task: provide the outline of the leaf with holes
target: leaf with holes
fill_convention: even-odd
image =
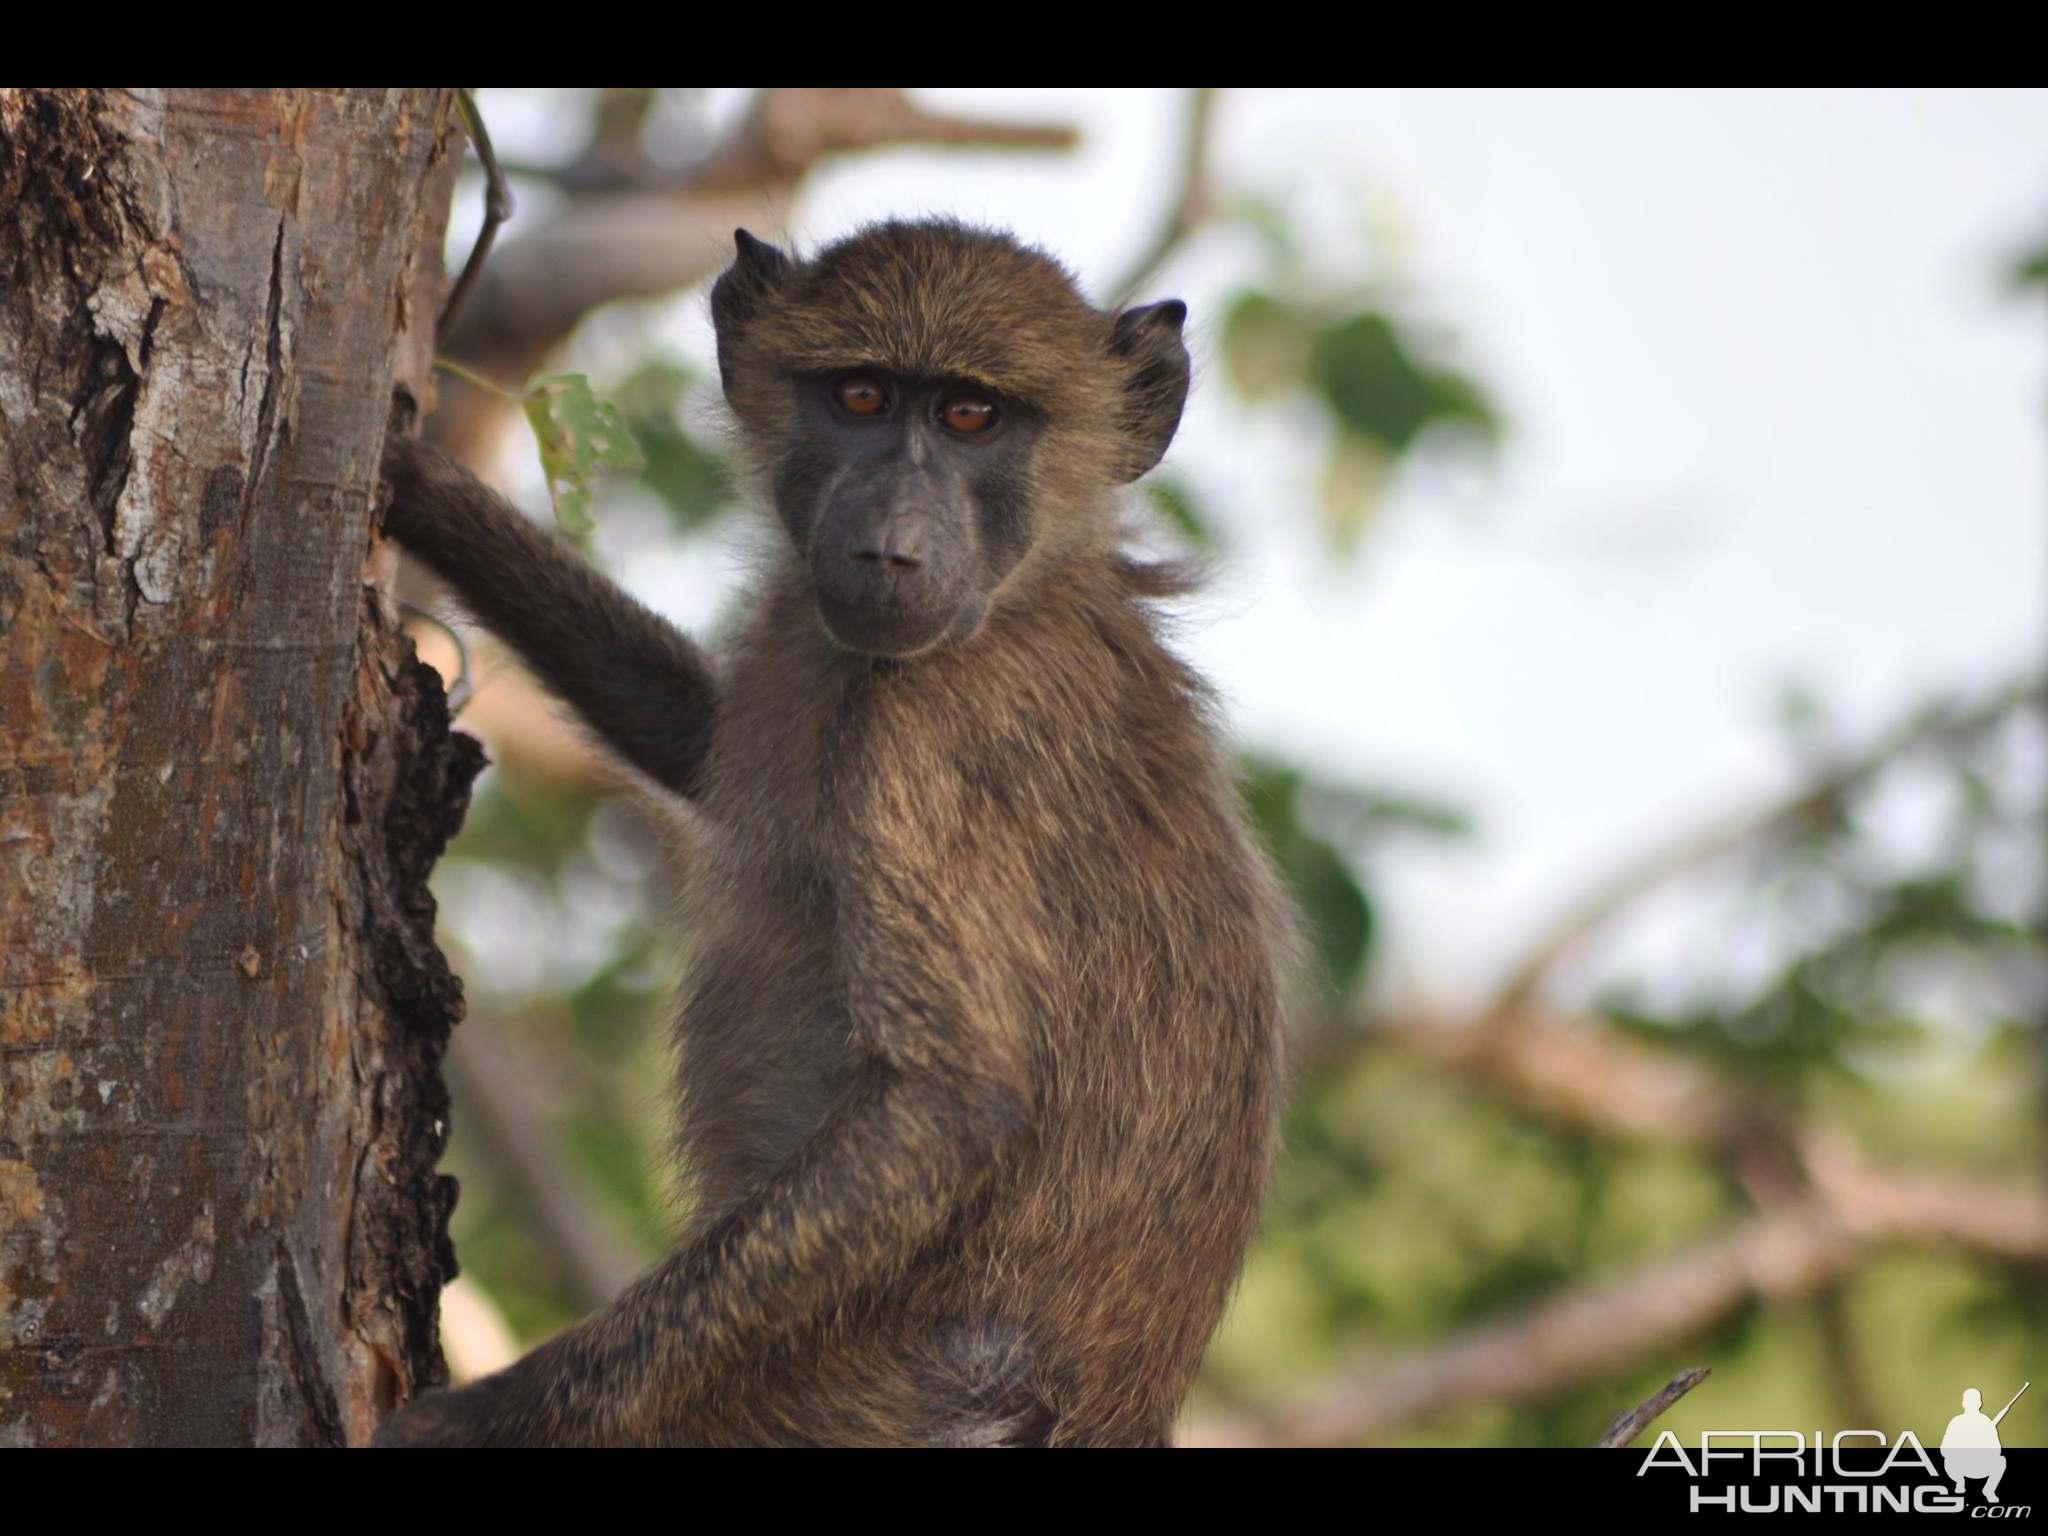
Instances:
[[[533,381],[523,399],[524,410],[534,430],[558,524],[570,534],[587,534],[594,525],[589,515],[593,476],[601,468],[637,471],[645,466],[621,410],[593,395],[586,374],[543,375]]]

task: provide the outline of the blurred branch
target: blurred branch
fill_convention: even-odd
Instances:
[[[1716,825],[1664,849],[1616,875],[1567,913],[1510,973],[1488,1012],[1488,1021],[1498,1024],[1520,1015],[1541,985],[1564,959],[1622,911],[1675,876],[1752,843],[1788,837],[1839,814],[1850,794],[1907,753],[1929,744],[1966,739],[1984,731],[2014,711],[2048,699],[2048,678],[2037,675],[2013,683],[1970,708],[1951,700],[1925,706],[1883,736],[1869,750],[1804,786],[1788,800]]]
[[[1414,1012],[1366,1021],[1339,1015],[1297,1042],[1297,1072],[1314,1072],[1321,1060],[1366,1039],[1436,1060],[1527,1109],[1598,1134],[1749,1152],[1792,1144],[1797,1128],[1708,1064],[1628,1038],[1599,1022],[1545,1007],[1535,1000],[1540,983],[1567,952],[1633,901],[1678,872],[1760,838],[1787,835],[1836,811],[1853,791],[1911,750],[1931,743],[1969,739],[2017,710],[2048,698],[2048,679],[2037,677],[2009,685],[1968,709],[1949,703],[1918,711],[1865,752],[1778,805],[1684,841],[1614,880],[1557,926],[1529,955],[1495,999],[1470,1020]]]
[[[1623,1448],[1634,1440],[1649,1424],[1706,1378],[1711,1369],[1704,1367],[1696,1367],[1680,1373],[1649,1399],[1619,1416],[1595,1443],[1595,1448]]]
[[[905,143],[1065,149],[1078,141],[1072,126],[983,120],[927,111],[895,89],[782,88],[763,90],[730,138],[701,161],[678,168],[655,167],[637,149],[647,102],[636,95],[602,102],[592,144],[581,159],[551,179],[571,193],[559,209],[504,243],[478,280],[459,323],[442,341],[442,350],[495,377],[530,374],[589,311],[609,301],[662,296],[707,277],[728,259],[732,229],[744,223],[779,231],[791,195],[812,166],[827,156]]]
[[[600,88],[592,109],[591,132],[581,153],[568,163],[550,164],[504,160],[506,171],[547,183],[571,194],[650,188],[672,178],[675,173],[657,165],[645,154],[644,133],[660,94],[657,88]]]
[[[1903,1244],[1943,1244],[2015,1264],[2048,1261],[2048,1193],[1964,1177],[1873,1168],[1844,1138],[1808,1131],[1746,1095],[1710,1067],[1626,1038],[1594,1022],[1527,1008],[1463,1026],[1419,1015],[1378,1023],[1369,1037],[1437,1060],[1525,1108],[1596,1133],[1633,1140],[1682,1142],[1729,1152],[1763,1210],[1724,1235],[1630,1277],[1551,1300],[1402,1359],[1354,1366],[1340,1384],[1283,1416],[1233,1423],[1230,1433],[1284,1443],[1368,1438],[1473,1402],[1533,1402],[1580,1383],[1624,1371],[1648,1353],[1682,1343],[1747,1302],[1829,1296],[1876,1251]]]
[[[1211,214],[1212,204],[1208,173],[1215,92],[1213,88],[1196,88],[1189,93],[1180,178],[1162,225],[1123,279],[1112,287],[1113,305],[1122,306],[1132,302],[1143,287],[1174,252]]]
[[[1847,1283],[1839,1282],[1822,1289],[1813,1300],[1813,1312],[1826,1360],[1826,1376],[1834,1400],[1836,1421],[1845,1424],[1879,1424],[1889,1419],[1879,1408],[1862,1347],[1850,1314]]]
[[[694,187],[755,187],[794,182],[823,156],[895,145],[915,144],[993,148],[1070,149],[1080,142],[1078,132],[1068,124],[1006,122],[926,111],[901,90],[885,88],[779,88],[764,91],[738,132],[688,180]]]
[[[456,1099],[479,1126],[490,1149],[492,1165],[515,1185],[548,1250],[559,1257],[577,1301],[591,1310],[610,1302],[645,1266],[640,1256],[618,1237],[600,1215],[595,1194],[555,1154],[549,1113],[534,1085],[541,1077],[514,1060],[511,1046],[487,1019],[472,1014],[453,1033],[447,1062]]]
[[[646,156],[641,137],[657,95],[649,88],[613,88],[600,93],[590,142],[575,160],[556,166],[510,161],[507,168],[575,195],[627,192],[656,193],[790,184],[825,155],[900,144],[961,145],[983,148],[1069,149],[1079,142],[1078,130],[1067,124],[1021,123],[929,112],[895,88],[772,88],[761,91],[736,132],[706,156],[677,165],[660,164]]]
[[[1631,1139],[1722,1146],[1759,1131],[1763,1115],[1714,1070],[1678,1054],[1627,1039],[1598,1022],[1526,1008],[1471,1024],[1414,1014],[1378,1021],[1363,1031],[1367,1038],[1424,1056],[1469,1076],[1525,1108],[1596,1133]]]
[[[1817,1143],[1807,1151],[1814,1193],[1750,1217],[1724,1233],[1670,1259],[1608,1282],[1575,1290],[1466,1331],[1408,1356],[1357,1362],[1333,1385],[1282,1413],[1234,1418],[1230,1431],[1255,1443],[1326,1444],[1376,1438],[1397,1428],[1480,1403],[1529,1404],[1586,1382],[1626,1373],[1645,1357],[1694,1337],[1744,1304],[1807,1297],[1838,1281],[1882,1248],[1911,1243],[1946,1243],[2007,1261],[2048,1259],[2048,1194],[1983,1181],[1876,1170],[1836,1143]]]

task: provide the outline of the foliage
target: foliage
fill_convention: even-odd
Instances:
[[[523,396],[523,407],[534,434],[558,522],[570,534],[585,535],[594,527],[589,514],[595,472],[601,468],[631,471],[645,467],[619,406],[595,397],[584,374],[543,375],[532,382]]]
[[[683,425],[686,394],[701,378],[699,371],[674,358],[665,356],[647,359],[620,384],[615,396],[646,464],[643,484],[657,495],[684,533],[705,529],[732,504],[733,480],[721,454],[692,435]]]
[[[1302,397],[1312,401],[1328,425],[1322,477],[1324,524],[1335,549],[1344,554],[1356,549],[1396,465],[1410,453],[1487,451],[1501,433],[1502,423],[1484,387],[1471,374],[1436,358],[1421,328],[1383,295],[1321,281],[1307,269],[1278,208],[1251,201],[1239,206],[1236,217],[1259,232],[1270,255],[1264,283],[1243,288],[1227,306],[1221,336],[1228,379],[1249,405],[1279,405]]]

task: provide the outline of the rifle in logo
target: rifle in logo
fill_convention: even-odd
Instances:
[[[1994,1428],[1998,1425],[2018,1399],[2031,1385],[2030,1381],[2023,1384],[2023,1386],[1992,1421]]]

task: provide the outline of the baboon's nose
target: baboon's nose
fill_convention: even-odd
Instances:
[[[865,536],[857,539],[850,553],[854,563],[907,572],[917,570],[925,564],[927,548],[927,520],[921,517],[893,517]]]

